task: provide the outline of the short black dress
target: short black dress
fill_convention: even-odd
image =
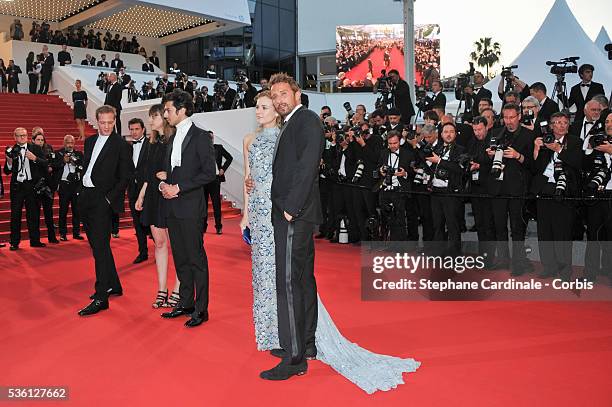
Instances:
[[[74,107],[74,119],[86,119],[87,115],[85,103],[88,99],[86,91],[73,91],[72,95],[72,99]]]
[[[146,176],[146,180],[148,184],[143,201],[143,208],[140,219],[143,226],[155,226],[159,228],[167,228],[166,218],[163,213],[163,205],[165,205],[165,200],[155,185],[157,185],[156,173],[164,170],[164,162],[167,150],[167,145],[161,142],[151,144],[145,171]]]

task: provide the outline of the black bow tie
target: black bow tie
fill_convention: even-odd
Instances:
[[[583,83],[582,82],[581,87],[589,87],[592,85],[590,83],[588,84]]]
[[[397,152],[391,152],[390,154],[392,155],[399,156],[399,153]]]
[[[143,142],[144,138],[144,137],[139,140],[137,141],[132,141],[132,145],[136,145],[142,142]]]
[[[587,121],[586,120],[585,125],[588,124],[592,125],[595,123],[591,121]]]

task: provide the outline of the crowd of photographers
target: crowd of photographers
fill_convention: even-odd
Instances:
[[[486,257],[486,267],[492,269],[511,269],[512,276],[532,272],[533,266],[526,256],[525,240],[529,220],[537,220],[538,247],[542,266],[541,277],[559,276],[568,281],[572,276],[572,241],[587,237],[584,278],[593,281],[599,273],[609,274],[612,268],[612,117],[602,85],[592,81],[594,66],[584,64],[578,71],[582,80],[572,88],[565,105],[578,108],[574,119],[557,103],[546,96],[546,86],[539,81],[528,86],[510,73],[502,78],[499,96],[504,102],[500,113],[493,111],[492,93],[483,87],[484,77],[480,72],[472,72],[467,82],[458,81],[464,110],[458,118],[446,112],[446,103],[439,80],[432,83],[433,95],[417,95],[417,106],[423,113],[424,125],[415,125],[414,112],[402,108],[396,79],[389,82],[388,96],[379,98],[376,109],[369,114],[363,104],[354,109],[346,102],[347,116],[341,125],[327,106],[323,108],[320,116],[325,128],[326,147],[321,164],[320,178],[321,196],[326,220],[320,229],[319,238],[352,243],[369,240],[405,241],[408,246],[417,249],[418,241],[423,240],[423,250],[430,253],[456,255],[462,251],[461,234],[466,231],[465,203],[471,203],[480,254]]]

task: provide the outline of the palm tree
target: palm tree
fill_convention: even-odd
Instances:
[[[475,51],[471,52],[470,57],[472,61],[476,62],[479,67],[486,67],[486,76],[489,77],[489,68],[499,61],[499,58],[501,54],[500,45],[498,42],[492,42],[492,37],[484,37],[475,42],[474,41]]]

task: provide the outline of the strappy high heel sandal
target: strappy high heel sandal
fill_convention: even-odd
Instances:
[[[178,292],[173,291],[170,297],[166,302],[164,306],[166,307],[173,308],[177,306],[179,302],[180,298],[180,296]]]
[[[165,305],[168,299],[168,294],[167,290],[165,291],[158,291],[157,296],[154,303],[153,302],[152,307],[156,309],[164,306]]]

